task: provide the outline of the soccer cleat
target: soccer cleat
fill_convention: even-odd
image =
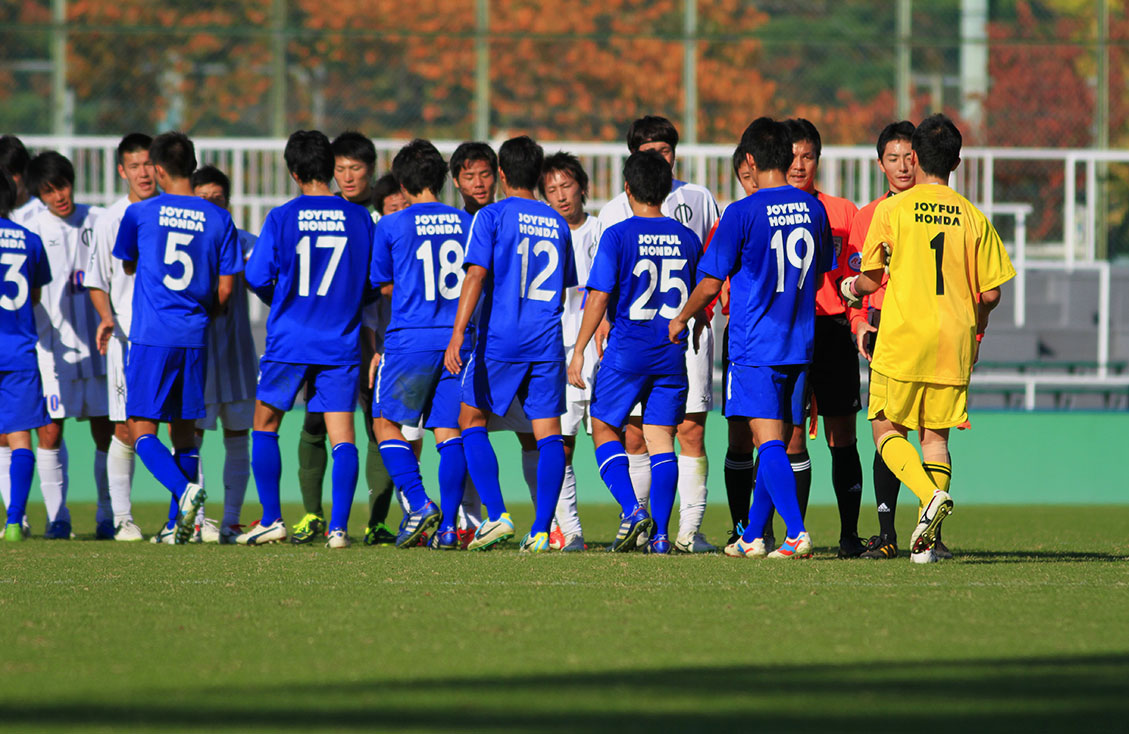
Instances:
[[[918,552],[911,552],[911,561],[915,564],[925,564],[936,563],[939,561],[939,557],[932,548],[927,548],[926,550]]]
[[[175,523],[172,527],[168,527],[167,523],[162,525],[159,531],[150,538],[150,542],[154,544],[174,544],[176,528]]]
[[[614,552],[628,552],[638,547],[638,539],[641,535],[648,534],[654,523],[645,508],[639,505],[631,514],[621,518],[621,522],[615,539],[610,549]]]
[[[115,528],[112,520],[104,520],[97,523],[96,527],[95,536],[95,540],[113,540],[115,537]]]
[[[738,522],[735,527],[731,530],[730,535],[727,541],[726,546],[736,543],[743,535],[745,530],[744,523]]]
[[[239,524],[233,524],[221,527],[218,541],[220,545],[236,544],[238,536],[243,533],[243,526]]]
[[[565,545],[567,541],[563,533],[559,527],[554,527],[549,534],[549,545],[552,550],[561,550]]]
[[[236,537],[236,543],[240,545],[263,545],[287,540],[287,527],[281,518],[267,526],[263,526],[257,521],[253,523],[247,531]]]
[[[63,520],[57,520],[48,524],[43,537],[48,540],[68,540],[73,538],[71,523]]]
[[[23,539],[25,540],[31,538],[31,529],[26,517],[25,515],[21,524]],[[6,538],[6,526],[0,526],[0,542]],[[12,542],[18,542],[17,540]]]
[[[767,552],[763,538],[757,538],[749,542],[744,541],[739,535],[735,542],[731,543],[725,547],[724,554],[731,557],[762,558],[766,556]]]
[[[646,552],[650,554],[663,555],[671,555],[672,551],[672,545],[667,534],[656,534],[649,541]]]
[[[809,535],[806,531],[801,533],[795,538],[787,538],[781,546],[767,555],[768,558],[780,559],[801,558],[809,558],[812,554],[813,546]]]
[[[868,549],[868,545],[861,540],[858,536],[854,536],[844,539],[840,539],[837,557],[840,559],[849,559],[861,557]]]
[[[473,540],[475,535],[476,529],[459,529],[457,532],[460,544],[461,550],[467,550],[469,545]]]
[[[939,534],[933,546],[933,550],[936,557],[941,560],[947,560],[953,558],[953,554],[942,541]]]
[[[561,552],[569,553],[572,552],[580,552],[588,550],[582,535],[575,535],[566,539],[565,543],[560,549]]]
[[[458,531],[453,530],[437,531],[434,536],[430,547],[435,550],[439,550],[456,551],[461,549],[461,543]]]
[[[220,539],[220,528],[213,520],[205,518],[204,522],[200,525],[196,525],[194,533],[190,542],[197,543],[218,543]]]
[[[763,538],[765,546],[766,552],[772,552],[776,547],[776,543],[774,535],[770,534],[765,534]]]
[[[953,510],[953,502],[948,492],[937,490],[923,511],[911,536],[910,547],[913,553],[921,552],[934,545],[938,531],[943,521]]]
[[[869,541],[867,545],[867,550],[858,557],[868,559],[885,559],[896,558],[898,555],[898,549],[895,540],[887,538],[886,536],[873,536]]]
[[[317,540],[325,534],[327,527],[324,517],[311,513],[307,513],[293,529],[293,533],[290,538],[290,542],[295,545],[308,544]]]
[[[390,545],[395,543],[397,537],[384,523],[380,523],[374,526],[366,528],[363,540],[364,545],[368,546],[381,545]]]
[[[514,526],[509,513],[502,513],[498,520],[485,520],[480,524],[468,546],[468,550],[487,550],[498,544],[503,543],[513,538],[514,534]]]
[[[679,552],[686,553],[716,553],[719,549],[707,541],[702,533],[699,532],[688,535],[681,536],[676,540],[675,547]]]
[[[175,544],[184,544],[188,542],[195,531],[195,519],[207,496],[205,489],[197,484],[189,483],[183,493],[178,503],[179,511],[175,533]]]
[[[412,547],[417,545],[423,535],[432,528],[437,526],[441,519],[441,512],[434,502],[429,500],[421,509],[407,514],[403,517],[395,542],[396,547],[401,548]]]
[[[550,546],[549,533],[542,532],[535,534],[527,534],[522,540],[519,547],[520,552],[525,553],[546,553],[550,551]]]
[[[126,519],[119,523],[115,529],[114,540],[124,542],[139,542],[145,540],[140,527],[131,519]]]
[[[20,524],[13,523],[5,525],[4,529],[3,540],[10,543],[23,542],[24,538]]]
[[[332,549],[343,549],[351,546],[351,541],[344,530],[334,530],[329,532],[326,547]]]

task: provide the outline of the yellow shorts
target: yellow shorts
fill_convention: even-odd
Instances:
[[[907,382],[888,377],[872,371],[870,377],[868,419],[872,420],[882,413],[886,419],[911,430],[952,428],[967,421],[967,401],[968,387],[917,382]]]

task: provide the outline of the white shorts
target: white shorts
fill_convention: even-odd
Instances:
[[[714,339],[712,326],[707,326],[701,334],[699,350],[695,352],[691,343],[686,350],[686,360],[688,383],[686,414],[709,412],[713,406],[713,385]],[[642,417],[642,407],[637,403],[629,415],[636,417]]]
[[[525,415],[524,410],[519,400],[515,397],[504,415],[493,414],[489,417],[487,426],[489,431],[512,431],[518,433],[527,433],[532,434],[533,430],[530,420]]]
[[[112,337],[109,341],[106,354],[108,401],[108,414],[111,421],[120,423],[126,421],[128,417],[126,411],[126,383],[124,375],[125,356],[128,343],[116,337]]]
[[[63,419],[68,418],[85,419],[108,415],[107,385],[105,376],[59,381],[53,370],[44,370],[42,358],[40,371],[48,413],[51,419]]]
[[[569,436],[574,436],[578,435],[582,426],[590,436],[591,432],[590,400],[584,399],[575,401],[569,400],[566,405],[566,413],[561,417],[562,429],[562,435]]]
[[[206,405],[206,416],[196,421],[196,428],[204,431],[216,430],[221,419],[224,431],[246,431],[252,429],[256,403],[254,399],[226,403],[210,404]]]
[[[406,442],[413,442],[418,440],[422,440],[422,439],[426,430],[418,426],[401,425],[401,432]]]

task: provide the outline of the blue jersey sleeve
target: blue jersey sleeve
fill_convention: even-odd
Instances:
[[[563,231],[562,245],[564,261],[563,270],[563,284],[565,288],[574,287],[578,285],[578,278],[577,274],[575,256],[572,240],[571,230],[566,227]]]
[[[248,286],[262,300],[269,305],[272,300],[274,286],[278,275],[277,247],[278,235],[278,222],[273,210],[267,217],[259,237],[245,267],[244,276]]]
[[[112,253],[114,257],[127,262],[136,262],[139,256],[138,243],[138,228],[135,207],[127,207],[120,225]]]
[[[33,268],[29,269],[29,273],[32,288],[40,288],[48,284],[52,281],[52,275],[48,259],[40,238],[33,233],[29,233],[28,239],[30,247],[33,251]]]
[[[618,232],[614,227],[604,231],[595,254],[585,288],[611,293],[615,290],[617,284],[619,267],[619,241]]]
[[[392,241],[389,231],[389,226],[386,217],[376,224],[374,230],[371,261],[370,265],[369,280],[372,287],[376,288],[388,283],[394,282],[393,272]]]
[[[471,225],[471,230],[464,259],[464,268],[473,265],[478,265],[489,270],[493,270],[493,248],[495,223],[494,218],[494,206],[490,205],[478,211],[475,215]]]
[[[702,255],[697,265],[696,280],[700,281],[703,277],[708,276],[723,280],[735,273],[740,266],[739,255],[742,238],[743,220],[741,213],[731,206],[722,217],[708,247]]]

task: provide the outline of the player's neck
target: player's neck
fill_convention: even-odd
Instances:
[[[194,191],[188,178],[168,178],[161,188],[166,194],[185,196],[194,196]]]
[[[787,175],[785,171],[771,170],[762,170],[758,169],[756,176],[756,181],[758,188],[773,188],[787,185]]]
[[[634,216],[645,218],[661,218],[665,216],[661,210],[661,206],[644,203],[629,197],[629,204]]]
[[[581,210],[574,221],[566,219],[571,231],[572,230],[576,230],[582,227],[587,221],[589,216],[586,211]]]
[[[536,197],[534,193],[531,189],[525,189],[504,187],[504,192],[507,197],[528,199],[532,200],[536,200]]]
[[[404,195],[409,205],[425,203],[439,203],[439,200],[430,189],[425,189],[417,195],[413,195],[406,191],[404,191]]]
[[[941,177],[926,173],[919,167],[916,172],[915,181],[916,185],[928,184],[943,185],[948,186],[948,176]]]
[[[148,197],[143,197],[136,193],[131,188],[127,194],[127,198],[130,203],[136,203],[138,202],[156,195],[161,192],[155,188],[153,193]]]
[[[299,182],[299,188],[303,196],[334,196],[328,184],[325,182],[315,180],[308,182]]]

